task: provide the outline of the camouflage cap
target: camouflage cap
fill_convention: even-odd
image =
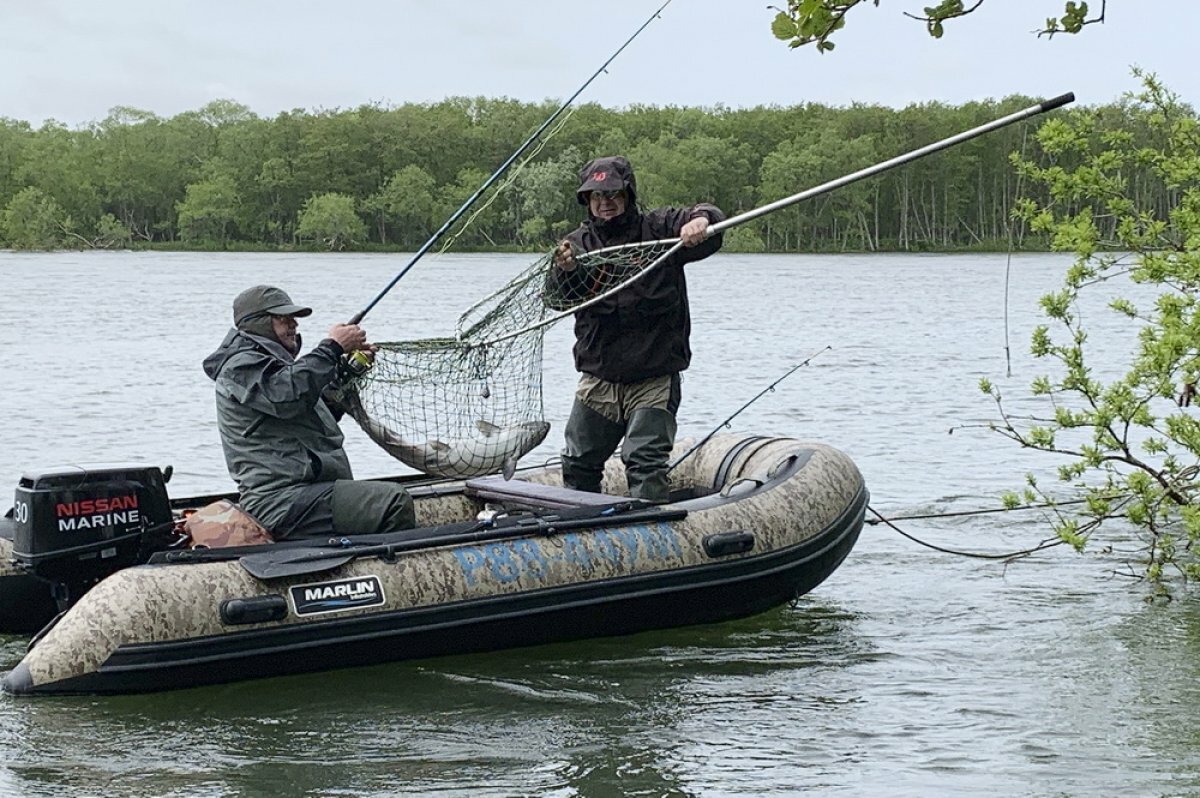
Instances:
[[[265,314],[280,316],[294,316],[303,317],[311,315],[312,308],[296,305],[287,293],[276,287],[264,285],[258,285],[241,292],[233,301],[234,326],[239,326],[252,318]]]

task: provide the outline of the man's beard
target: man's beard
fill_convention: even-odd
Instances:
[[[281,345],[294,357],[298,356],[301,350],[301,334],[297,332],[294,337],[294,346],[289,346],[286,342],[280,341]]]

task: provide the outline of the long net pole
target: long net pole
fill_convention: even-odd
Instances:
[[[733,217],[709,227],[709,235],[715,234],[786,207],[902,165],[928,155],[954,146],[968,140],[1028,118],[1061,107],[1074,101],[1075,97],[1072,91],[1008,115],[885,161]]]
[[[727,219],[708,228],[709,236],[745,223],[802,201],[822,195],[844,186],[881,173],[1033,116],[1059,108],[1076,100],[1073,91],[1059,96],[873,165]],[[679,238],[614,246],[590,251],[586,254],[590,257],[637,248],[669,247],[638,273],[586,301],[515,331],[482,343],[491,344],[501,342],[549,325],[607,298],[640,279],[672,255],[683,246]]]
[[[661,13],[673,0],[666,0],[656,11],[647,18],[621,46],[617,48],[591,76],[538,127],[524,142],[463,204],[418,250],[410,260],[376,296],[371,302],[350,320],[350,324],[358,324],[366,316],[449,229],[456,223],[487,189],[491,187],[509,168],[541,135],[591,84],[654,20],[660,17]]]

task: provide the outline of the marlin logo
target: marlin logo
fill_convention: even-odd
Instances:
[[[292,603],[297,615],[302,616],[342,611],[382,605],[385,601],[384,593],[379,579],[375,575],[325,582],[294,586],[290,588]]]
[[[608,176],[606,171],[596,171],[591,174],[590,179],[597,182],[603,182]]]

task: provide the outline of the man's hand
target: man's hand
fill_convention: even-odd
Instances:
[[[709,225],[709,220],[702,216],[690,220],[682,226],[679,234],[683,247],[692,247],[703,242],[707,237],[707,232]]]
[[[328,337],[340,345],[345,353],[359,350],[375,351],[373,345],[368,344],[365,332],[357,324],[337,324],[329,329]]]
[[[558,268],[564,271],[572,271],[577,266],[573,248],[569,241],[563,240],[556,249],[553,256],[554,265]]]

